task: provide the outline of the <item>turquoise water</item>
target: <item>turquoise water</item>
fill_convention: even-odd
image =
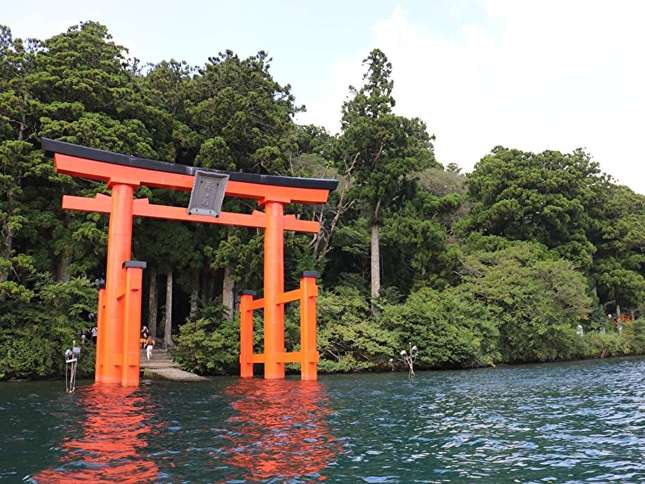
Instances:
[[[72,395],[65,394],[63,382],[0,383],[0,479],[12,481],[100,480],[167,481],[304,481],[316,479],[338,482],[556,482],[605,481],[636,482],[645,480],[645,358],[461,371],[419,373],[411,383],[404,374],[324,376],[317,382],[218,379],[205,383],[173,384],[156,382],[145,384],[135,391],[84,384]]]

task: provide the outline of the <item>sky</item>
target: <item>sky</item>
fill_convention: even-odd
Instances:
[[[322,125],[332,132],[339,130],[341,104],[348,96],[348,85],[360,86],[363,69],[361,62],[375,46],[383,50],[392,63],[397,114],[424,119],[435,140],[437,159],[445,164],[455,162],[469,172],[478,160],[497,145],[535,151],[550,149],[569,151],[579,147],[589,151],[607,174],[645,195],[645,153],[642,146],[645,111],[645,63],[642,56],[645,43],[645,1],[544,0],[437,0],[213,1],[122,0],[91,2],[84,0],[31,1],[7,2],[0,12],[0,24],[8,25],[16,37],[48,38],[83,20],[97,20],[107,25],[116,41],[130,49],[130,55],[151,63],[173,58],[198,66],[217,53],[229,48],[244,57],[265,49],[273,57],[272,72],[278,82],[291,84],[298,103],[306,105],[307,111],[298,115],[297,122]]]

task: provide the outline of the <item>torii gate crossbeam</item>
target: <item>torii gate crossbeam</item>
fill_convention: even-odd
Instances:
[[[284,292],[284,230],[317,233],[320,228],[318,222],[302,220],[284,213],[284,206],[290,203],[322,204],[326,202],[330,191],[336,188],[337,180],[288,177],[229,172],[229,180],[225,189],[226,196],[256,200],[265,212],[255,210],[250,214],[222,212],[217,217],[189,214],[186,208],[150,204],[147,199],[134,199],[134,190],[140,186],[187,191],[193,189],[196,167],[144,159],[43,138],[42,148],[53,155],[57,173],[105,182],[111,190],[110,196],[100,194],[91,198],[64,195],[62,205],[64,209],[109,214],[108,244],[105,288],[99,290],[97,354],[95,381],[102,383],[119,383],[124,386],[136,386],[139,382],[139,333],[141,314],[142,273],[146,263],[131,260],[133,217],[141,217],[259,228],[264,229],[264,284],[263,299],[254,299],[252,292],[244,291],[240,300],[240,365],[241,377],[252,377],[254,363],[263,363],[265,379],[284,379],[284,363],[297,362],[301,364],[301,378],[311,380],[317,379],[316,320],[317,273],[304,272],[299,289]],[[301,322],[301,343],[299,352],[285,352],[284,337],[284,303],[300,300]],[[253,310],[264,308],[264,354],[253,354]]]

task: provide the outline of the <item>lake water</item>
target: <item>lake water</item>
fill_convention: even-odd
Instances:
[[[605,481],[636,482],[645,480],[645,359],[623,359],[462,371],[420,373],[410,382],[405,374],[322,376],[319,382],[219,379],[205,383],[174,384],[161,382],[147,383],[135,390],[81,385],[73,395],[65,394],[63,382],[0,383],[0,480],[49,482],[59,480],[206,481],[305,481],[316,479],[338,482],[553,482]]]

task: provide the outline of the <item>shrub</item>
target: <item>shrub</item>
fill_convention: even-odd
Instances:
[[[383,327],[379,321],[370,317],[369,305],[366,300],[357,289],[346,287],[339,287],[331,292],[321,292],[318,302],[318,312],[319,330],[318,343],[321,356],[320,367],[321,371],[338,372],[348,372],[360,370],[369,370],[387,367],[388,362],[396,350],[396,339],[393,332]]]
[[[575,327],[586,319],[590,313],[591,299],[587,294],[586,281],[570,262],[560,259],[538,244],[526,242],[512,242],[500,250],[475,252],[467,257],[464,264],[466,275],[460,288],[493,312],[498,323],[500,335],[500,349],[503,361],[509,362],[544,361],[573,358],[576,354],[584,351],[575,338]]]
[[[407,348],[409,343],[417,346],[419,353],[417,362],[420,368],[469,367],[492,365],[500,359],[497,350],[498,332],[491,311],[484,305],[478,302],[469,294],[456,289],[450,289],[439,292],[428,288],[424,288],[410,295],[403,305],[392,305],[385,308],[379,319],[384,327],[395,333],[396,349],[391,355],[398,355],[398,351]]]
[[[86,320],[85,315],[96,310],[96,290],[86,278],[74,278],[67,282],[51,282],[46,279],[38,285],[29,304],[19,304],[11,311],[0,315],[0,322],[3,328],[0,332],[0,379],[23,378],[43,378],[64,374],[64,350],[71,347],[73,339],[80,345],[79,333],[95,323]],[[78,369],[78,377],[92,376],[94,368],[94,348],[90,343],[83,347]],[[12,305],[13,301],[9,299],[4,302],[7,306]]]
[[[625,336],[629,339],[630,349],[633,354],[644,355],[645,353],[645,318],[635,320],[627,325],[624,331]]]
[[[223,319],[216,324],[212,319],[197,319],[183,324],[180,328],[180,333],[176,339],[177,346],[173,352],[175,359],[185,370],[204,375],[226,374],[234,372],[239,362],[239,331],[237,321],[227,319]]]
[[[587,357],[599,358],[625,356],[631,354],[631,350],[630,343],[623,333],[613,332],[601,333],[593,331],[585,334],[585,339],[588,346],[588,352]]]

